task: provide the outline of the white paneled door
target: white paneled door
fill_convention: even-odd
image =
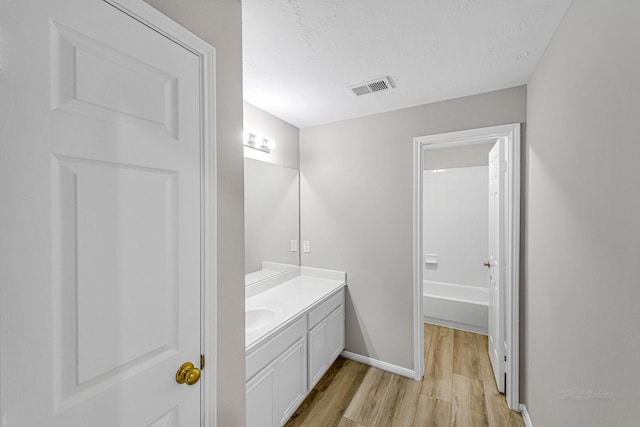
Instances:
[[[489,153],[489,245],[488,250],[489,260],[485,265],[489,272],[489,308],[488,331],[488,344],[489,356],[499,392],[505,393],[505,346],[504,342],[505,332],[505,306],[504,302],[505,294],[505,263],[503,259],[504,255],[504,224],[505,220],[504,209],[504,195],[506,164],[503,160],[504,154],[504,141],[499,139]]]
[[[1,142],[23,146],[11,147],[16,173],[15,189],[23,196],[11,211],[17,263],[25,267],[11,266],[5,274],[14,304],[6,320],[16,324],[3,330],[2,408],[8,426],[197,426],[201,424],[200,382],[189,385],[176,382],[177,369],[187,360],[200,368],[201,340],[201,110],[199,57],[195,54],[108,3],[100,0],[30,0],[12,2],[2,10],[10,15],[6,25],[2,22],[7,53],[3,60],[3,97],[20,91],[18,106],[11,113],[15,139]],[[196,370],[186,373],[192,383],[196,380]]]

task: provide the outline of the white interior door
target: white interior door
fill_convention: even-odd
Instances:
[[[505,284],[504,241],[504,197],[505,175],[506,168],[503,161],[504,153],[504,143],[502,139],[494,145],[489,154],[489,243],[488,251],[489,261],[484,265],[488,267],[489,287],[488,352],[499,392],[505,393],[505,334],[505,306],[504,302],[505,294],[504,288]]]
[[[3,246],[2,406],[8,426],[200,426],[200,382],[192,386],[176,383],[175,375],[182,362],[191,361],[200,367],[200,327],[201,213],[200,196],[200,94],[199,57],[102,0],[33,0],[3,2],[3,69],[0,79],[2,98],[3,151],[13,179],[2,184],[3,194],[11,194],[12,210],[3,212],[8,241]]]

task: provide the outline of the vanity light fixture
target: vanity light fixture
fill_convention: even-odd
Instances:
[[[271,147],[271,142],[268,138],[262,137],[256,134],[252,133],[247,133],[245,139],[244,146],[268,153],[270,153]]]

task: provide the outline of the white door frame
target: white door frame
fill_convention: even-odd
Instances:
[[[102,0],[113,6],[196,55],[199,59],[200,83],[200,146],[201,160],[200,171],[201,193],[201,274],[201,352],[206,358],[206,367],[202,370],[201,383],[201,425],[209,427],[216,426],[217,383],[216,379],[217,320],[215,314],[217,295],[216,265],[217,261],[216,238],[216,212],[217,200],[215,166],[216,162],[215,103],[215,48],[210,45],[142,0]]]
[[[505,204],[507,211],[506,222],[506,311],[505,315],[506,325],[507,362],[506,399],[509,407],[513,410],[519,410],[519,293],[520,219],[520,123],[481,128],[414,138],[414,194],[413,201],[414,215],[413,234],[414,270],[413,274],[414,290],[414,368],[416,380],[422,380],[424,373],[423,299],[423,284],[422,243],[423,227],[422,223],[423,203],[422,193],[423,185],[423,160],[425,147],[440,148],[457,147],[485,142],[489,139],[506,138],[505,148],[507,163],[507,175],[505,185]]]

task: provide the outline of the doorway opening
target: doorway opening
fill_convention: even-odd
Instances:
[[[431,323],[488,335],[488,352],[498,389],[506,394],[507,405],[513,410],[519,409],[519,247],[520,225],[519,219],[520,189],[520,124],[511,124],[414,138],[414,367],[416,380],[421,380],[424,374],[424,323]]]

